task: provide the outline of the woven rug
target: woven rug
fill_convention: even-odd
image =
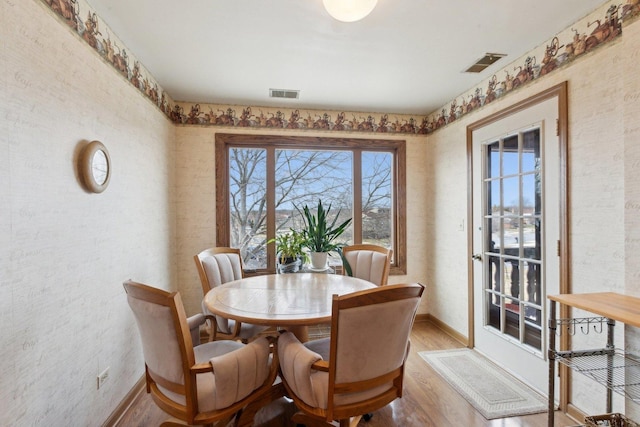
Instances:
[[[487,419],[501,418],[545,412],[548,406],[546,398],[491,362],[483,356],[472,350],[464,348],[444,351],[423,351],[418,354],[457,391]]]

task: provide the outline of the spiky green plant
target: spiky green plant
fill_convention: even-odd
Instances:
[[[328,224],[328,219],[331,208],[331,203],[325,211],[325,209],[320,199],[314,215],[307,205],[303,205],[302,216],[305,223],[305,227],[302,231],[305,241],[304,245],[312,252],[330,252],[339,250],[343,245],[334,241],[343,234],[352,221],[352,217],[336,226],[340,212],[336,215],[332,222]]]

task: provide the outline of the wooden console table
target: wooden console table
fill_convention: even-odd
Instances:
[[[640,298],[609,292],[601,293],[567,294],[547,296],[550,300],[549,337],[548,357],[549,361],[549,402],[548,427],[554,427],[555,395],[555,361],[561,363],[573,370],[581,373],[604,385],[607,391],[607,412],[611,412],[612,400],[612,390],[636,402],[640,402],[640,359],[625,355],[623,351],[616,350],[614,344],[614,327],[616,321],[640,328]],[[604,328],[607,324],[607,342],[604,348],[592,350],[556,350],[556,334],[565,332],[574,333],[577,327],[587,331],[593,326]],[[557,319],[557,303],[584,310],[601,317]],[[630,375],[631,366],[635,375]]]

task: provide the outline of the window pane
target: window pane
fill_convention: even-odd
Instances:
[[[353,198],[353,175],[352,171],[353,155],[351,151],[291,150],[276,150],[276,168],[275,172],[276,184],[276,233],[281,230],[285,231],[291,228],[300,230],[305,226],[300,212],[306,204],[313,214],[320,199],[325,209],[331,208],[328,219],[329,225],[340,214],[337,224],[352,216]],[[346,242],[350,240],[352,235],[352,230],[348,229],[343,235],[339,237],[339,241]]]
[[[519,172],[519,164],[518,141],[518,135],[515,135],[504,139],[503,144],[503,159],[502,157],[503,164],[503,168],[502,175],[504,176],[518,174]]]
[[[532,174],[522,175],[522,191],[523,213],[525,215],[531,215],[536,213],[536,208],[535,203],[540,194],[536,194],[539,189],[536,185],[536,176]]]
[[[520,211],[520,202],[519,198],[520,194],[519,182],[520,184],[519,178],[517,176],[509,178],[505,178],[503,181],[503,189],[504,215],[519,215]]]
[[[540,157],[540,128],[537,128],[530,131],[523,133],[523,144],[522,167],[522,172],[527,172],[537,170],[539,169]]]
[[[393,157],[391,153],[373,152],[362,152],[362,243],[379,245],[388,248],[392,247],[393,214],[392,205],[392,161]]]
[[[501,175],[500,170],[500,146],[499,141],[497,141],[487,145],[487,155],[486,162],[487,160],[486,171],[486,177],[489,178],[499,177]]]
[[[266,252],[265,248],[266,232],[266,149],[245,149],[231,148],[229,152],[229,198],[230,208],[231,246],[239,248],[246,268],[251,269],[266,268]]]
[[[291,228],[301,230],[305,225],[299,212],[306,204],[312,211],[317,207],[318,200],[322,200],[323,206],[327,209],[331,203],[330,222],[340,210],[340,218],[344,220],[352,216],[352,175],[352,153],[344,151],[292,150],[276,150],[275,180],[276,184],[276,233],[285,232]],[[352,234],[349,230],[345,234]]]
[[[310,207],[315,207],[320,199],[326,207],[332,203],[332,213],[336,213],[340,209],[351,212],[353,203],[352,164],[352,152],[346,151],[291,150],[276,150],[276,208],[296,207],[300,209],[306,204]]]
[[[503,214],[500,186],[500,180],[492,180],[487,183],[487,214],[491,215],[498,216]]]

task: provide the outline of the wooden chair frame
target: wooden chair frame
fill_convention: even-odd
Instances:
[[[271,352],[272,356],[271,369],[268,377],[262,385],[248,396],[226,408],[218,410],[205,412],[199,412],[196,376],[205,373],[213,373],[213,369],[210,363],[202,363],[196,364],[191,337],[182,300],[178,292],[168,292],[129,280],[124,283],[124,288],[128,296],[170,308],[179,342],[182,361],[182,369],[184,373],[184,384],[175,383],[151,371],[145,363],[146,391],[150,393],[155,403],[167,414],[191,425],[209,425],[222,420],[224,425],[233,418],[237,426],[244,409],[251,403],[258,400],[263,400],[269,396],[278,371],[278,357],[276,343],[272,337],[267,337],[271,343]],[[166,397],[159,388],[159,385],[171,391],[185,396],[186,405],[181,405]],[[161,425],[167,427],[185,425],[171,421],[167,421]]]

